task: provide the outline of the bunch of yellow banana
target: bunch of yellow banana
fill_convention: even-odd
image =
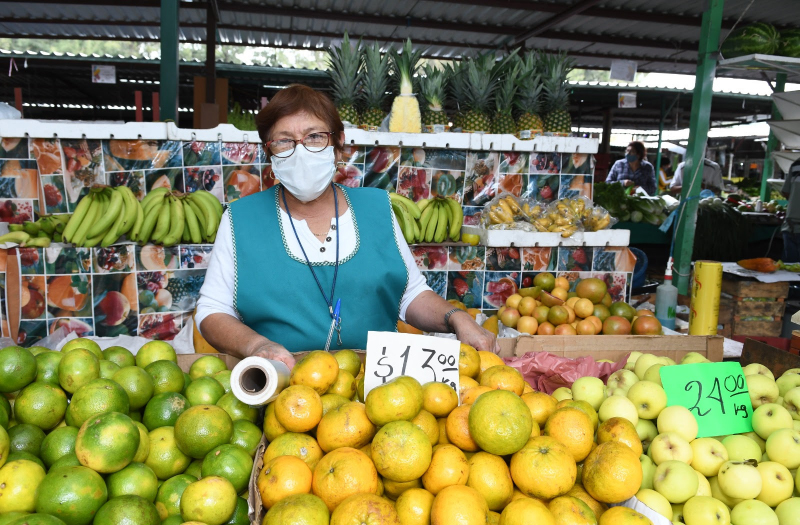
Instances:
[[[587,231],[595,232],[609,228],[611,224],[611,216],[609,212],[603,208],[595,207],[589,213],[585,215],[583,222],[584,228]]]
[[[463,211],[459,203],[455,200],[450,198],[438,197],[431,199],[423,199],[416,203],[404,196],[394,193],[389,193],[391,204],[407,244],[419,243],[444,242],[448,237],[455,242],[460,241],[461,228],[463,221]]]
[[[568,199],[564,198],[552,204],[544,220],[540,220],[538,226],[547,226],[547,231],[561,233],[562,237],[567,238],[571,236],[579,230],[582,224],[583,213],[585,209],[585,202],[581,199]]]
[[[515,199],[508,194],[506,197],[501,198],[494,204],[489,206],[489,222],[492,224],[504,224],[522,221],[529,221],[529,217],[525,210],[521,208]]]
[[[107,247],[114,243],[123,235],[129,232],[133,234],[141,224],[143,219],[143,210],[135,195],[127,186],[112,187],[106,186],[96,186],[91,188],[88,195],[81,199],[72,216],[66,225],[62,234],[63,240],[84,247],[102,246]]]
[[[223,210],[221,203],[215,196],[204,190],[186,194],[171,191],[166,188],[159,188],[149,192],[142,201],[143,220],[139,229],[134,231],[130,239],[143,244],[148,242],[165,246],[172,246],[180,242],[198,244],[204,242],[214,243]]]

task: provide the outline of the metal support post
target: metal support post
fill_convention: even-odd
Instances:
[[[206,43],[206,103],[211,104],[216,104],[216,59],[215,57],[216,45],[217,20],[212,6],[210,2],[207,8]]]
[[[162,119],[177,121],[178,113],[179,54],[179,0],[161,0],[160,36],[161,51],[160,70],[160,98],[161,106],[160,115]]]
[[[693,248],[697,217],[698,199],[691,197],[697,197],[701,189],[704,154],[710,125],[710,114],[713,91],[713,81],[715,77],[723,11],[724,0],[709,0],[702,18],[695,86],[693,94],[690,124],[690,133],[683,171],[682,194],[683,207],[676,225],[674,257],[674,284],[678,287],[679,293],[687,294],[689,289]]]
[[[778,140],[772,131],[770,131],[767,143],[767,148],[764,161],[761,185],[760,196],[761,201],[768,201],[771,193],[769,186],[768,179],[773,178],[774,166],[774,162],[772,156],[772,152],[776,150],[778,146]],[[774,93],[783,93],[785,89],[787,73],[778,73],[776,77]],[[774,102],[772,103],[772,119],[774,120],[782,118]]]
[[[665,101],[663,97],[661,97],[661,109],[659,125],[658,143],[657,150],[655,173],[657,180],[660,180],[660,171],[662,159],[662,140],[664,128],[664,124],[666,112]],[[658,182],[656,186],[658,189]]]

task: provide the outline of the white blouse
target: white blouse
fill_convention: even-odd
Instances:
[[[195,322],[199,330],[205,317],[215,313],[222,313],[241,319],[233,305],[235,269],[233,252],[232,227],[229,213],[227,209],[223,214],[196,309]],[[336,254],[336,218],[331,218],[331,227],[326,238],[318,239],[310,230],[306,221],[291,218],[310,262],[334,262]],[[408,282],[401,301],[399,315],[400,319],[404,321],[408,305],[423,291],[430,290],[425,279],[419,271],[409,247],[404,240],[399,224],[393,214],[393,225],[403,259],[408,271]],[[349,208],[339,218],[339,259],[343,260],[354,253],[357,243],[356,233],[352,215]],[[281,208],[281,220],[286,226],[284,230],[284,241],[293,256],[305,261],[299,244],[289,225],[289,215]]]

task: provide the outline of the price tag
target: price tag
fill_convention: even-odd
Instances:
[[[701,363],[661,367],[660,372],[661,381],[667,395],[668,406],[680,405],[689,409],[698,422],[699,429],[698,437],[716,436],[743,433],[752,431],[752,406],[746,381],[741,366],[733,361],[721,363]]]
[[[364,384],[364,395],[366,396],[370,390],[402,375],[413,377],[422,384],[434,381],[448,384],[458,392],[459,386],[459,360],[460,344],[457,340],[437,337],[387,332],[377,332],[369,331],[367,343]]]

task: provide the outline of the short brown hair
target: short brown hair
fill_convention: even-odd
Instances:
[[[341,137],[344,127],[337,110],[331,99],[324,94],[307,86],[299,84],[292,84],[278,92],[271,100],[258,114],[255,119],[259,136],[264,144],[268,143],[273,126],[282,118],[305,112],[325,122],[328,131],[335,132],[331,137],[331,141],[336,151],[342,151]]]
[[[636,153],[640,158],[642,160],[646,160],[646,149],[643,143],[639,141],[632,141],[629,145]]]

